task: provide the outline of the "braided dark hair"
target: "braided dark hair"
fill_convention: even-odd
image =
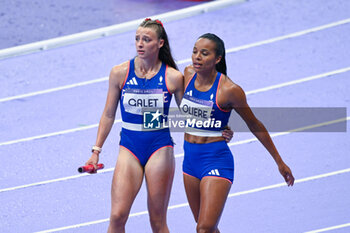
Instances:
[[[225,56],[225,48],[224,43],[221,38],[220,38],[214,34],[210,33],[206,33],[199,37],[200,38],[204,38],[208,39],[212,41],[216,44],[215,53],[216,51],[216,57],[221,56],[221,59],[219,63],[217,64],[216,65],[216,69],[217,71],[226,75],[227,75],[227,70]]]
[[[177,66],[172,56],[168,38],[167,34],[165,30],[161,21],[157,19],[158,20],[151,20],[150,18],[146,18],[140,25],[140,27],[151,28],[153,28],[156,32],[158,36],[158,39],[163,39],[164,43],[162,47],[160,48],[159,53],[159,59],[163,62],[169,66],[174,68],[178,70]]]

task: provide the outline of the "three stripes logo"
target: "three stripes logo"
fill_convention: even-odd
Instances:
[[[207,174],[211,175],[215,175],[220,176],[220,174],[218,170],[219,169],[214,169],[212,170]]]
[[[126,84],[131,85],[138,85],[138,84],[135,77],[133,77],[133,78],[129,80]]]
[[[186,93],[186,94],[190,96],[192,96],[192,90],[191,90]]]

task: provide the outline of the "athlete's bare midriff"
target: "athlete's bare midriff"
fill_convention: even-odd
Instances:
[[[186,141],[190,143],[201,144],[211,143],[213,142],[224,141],[225,139],[225,138],[221,136],[219,137],[207,137],[191,135],[187,133],[186,132],[184,137],[185,141]]]

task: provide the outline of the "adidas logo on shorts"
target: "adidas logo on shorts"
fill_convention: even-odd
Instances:
[[[220,174],[218,170],[219,169],[213,169],[215,170],[211,170],[211,171],[207,173],[210,175],[215,175],[220,176]]]

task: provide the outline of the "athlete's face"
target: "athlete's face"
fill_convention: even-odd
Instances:
[[[192,58],[193,66],[196,72],[211,72],[214,68],[215,70],[215,65],[221,60],[221,56],[216,56],[216,51],[215,53],[216,46],[215,42],[205,38],[201,38],[196,41],[196,42],[193,49]]]
[[[139,27],[136,32],[135,41],[136,48],[137,52],[139,58],[145,58],[149,57],[156,56],[158,57],[159,49],[163,46],[164,42],[164,40],[162,39],[158,39],[158,36],[156,32],[153,28],[147,27]]]

